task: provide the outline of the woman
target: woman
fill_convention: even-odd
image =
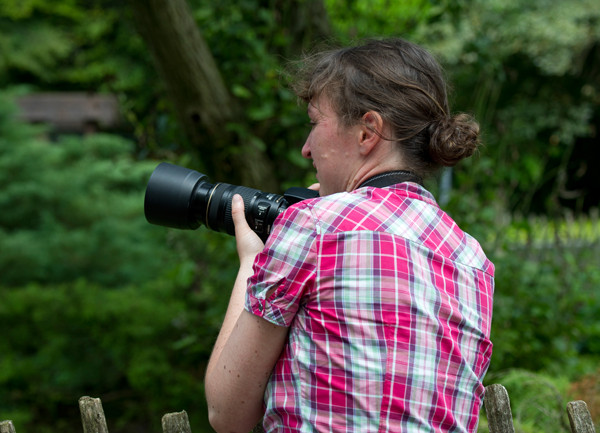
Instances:
[[[483,392],[482,380],[491,357],[490,333],[494,269],[475,240],[459,228],[421,185],[421,179],[441,166],[450,166],[471,155],[478,145],[478,126],[468,115],[450,115],[442,71],[429,52],[402,39],[387,39],[327,52],[309,58],[294,87],[298,95],[307,103],[312,129],[302,149],[303,156],[312,160],[320,186],[320,197],[292,205],[277,220],[265,246],[244,221],[242,200],[235,196],[233,204],[240,268],[226,316],[206,373],[206,391],[211,423],[217,431],[246,432],[262,417],[265,431],[375,432],[476,431]]]

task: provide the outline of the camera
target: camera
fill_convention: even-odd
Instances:
[[[252,188],[221,183],[212,184],[206,175],[187,168],[163,162],[158,165],[151,175],[145,192],[144,210],[147,221],[157,225],[182,229],[197,229],[201,224],[212,230],[235,235],[235,230],[231,210],[231,203],[234,194],[240,194],[244,201],[246,220],[254,232],[265,242],[278,215],[291,205],[306,199],[318,197],[318,192],[307,188],[293,187],[289,189],[282,195],[268,193]]]

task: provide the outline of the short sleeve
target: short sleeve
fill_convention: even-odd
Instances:
[[[253,275],[248,281],[248,285],[245,308],[251,313],[279,326],[290,326],[306,292],[314,285],[317,259],[316,243],[317,233],[315,221],[308,206],[301,202],[285,210],[275,221],[272,232],[267,240],[264,250],[257,256],[253,266]]]

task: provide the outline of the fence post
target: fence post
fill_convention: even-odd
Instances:
[[[484,402],[485,407],[488,420],[488,425],[490,433],[515,433],[513,422],[508,393],[504,386],[497,384],[493,384],[486,387],[485,391]]]
[[[84,433],[108,433],[108,430],[105,417],[103,410],[101,401],[99,398],[95,398],[84,396],[79,399],[79,404]]]
[[[0,433],[15,433],[15,428],[12,422],[13,421],[8,420],[6,421],[4,421],[0,422]]]
[[[572,433],[595,433],[595,428],[589,411],[587,405],[584,401],[579,400],[570,402],[567,405],[567,410]]]
[[[188,416],[186,410],[181,412],[165,414],[162,418],[162,428],[164,433],[191,433],[191,428],[189,422]]]

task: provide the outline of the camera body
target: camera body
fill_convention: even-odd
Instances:
[[[279,214],[289,206],[305,199],[318,197],[318,191],[297,187],[290,188],[282,195],[268,193],[252,188],[221,183],[210,184],[207,176],[194,170],[163,162],[156,167],[150,178],[146,189],[144,207],[146,219],[153,224],[182,229],[196,229],[203,224],[209,229],[234,235],[235,229],[231,212],[232,195],[239,194],[244,200],[246,220],[250,226],[264,242],[270,234],[273,223]]]

